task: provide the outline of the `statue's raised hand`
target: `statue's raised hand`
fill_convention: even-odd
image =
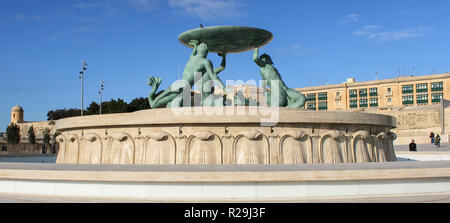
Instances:
[[[198,40],[190,40],[189,42],[189,46],[190,45],[194,47],[198,46],[200,43]]]
[[[162,81],[162,79],[157,77],[151,76],[153,77],[149,77],[148,81],[148,85],[154,88],[154,89],[158,88]]]

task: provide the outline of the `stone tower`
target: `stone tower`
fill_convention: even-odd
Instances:
[[[24,112],[23,108],[18,105],[15,105],[11,110],[11,123],[20,123],[24,121]]]

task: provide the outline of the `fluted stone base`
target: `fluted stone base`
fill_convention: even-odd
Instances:
[[[255,107],[233,107],[229,108],[193,107],[195,108],[153,109],[130,113],[76,117],[56,121],[56,129],[63,133],[56,139],[60,145],[56,163],[87,164],[231,164],[284,164],[378,162],[397,161],[392,144],[396,136],[389,131],[396,126],[396,119],[390,116],[374,114],[349,112],[308,111],[285,108],[276,108],[260,111]]]

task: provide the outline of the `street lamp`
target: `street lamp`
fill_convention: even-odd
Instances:
[[[99,112],[101,116],[102,113],[102,92],[104,89],[104,83],[105,83],[104,81],[100,81],[100,91],[98,92],[100,96],[100,108]]]
[[[82,58],[82,64],[79,79],[81,79],[81,116],[83,116],[84,104],[84,74],[87,69],[86,67],[88,64],[84,62],[84,58]]]

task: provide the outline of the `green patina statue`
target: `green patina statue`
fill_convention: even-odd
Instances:
[[[216,101],[213,95],[214,83],[215,83],[225,90],[225,86],[224,84],[217,75],[225,69],[226,63],[226,53],[218,53],[222,58],[221,66],[213,70],[213,65],[211,61],[207,59],[208,52],[208,48],[206,44],[192,39],[189,44],[194,48],[189,60],[187,63],[183,72],[182,80],[174,83],[162,93],[156,97],[154,97],[156,91],[161,83],[162,79],[155,77],[150,77],[147,84],[153,88],[148,97],[151,108],[174,107],[183,107],[183,99],[182,94],[184,93],[189,96],[193,85],[197,84],[202,95],[201,104],[203,106],[214,106]],[[191,102],[186,104],[190,106]],[[197,81],[201,83],[194,83]],[[197,77],[196,74],[201,76]]]
[[[280,107],[299,108],[303,108],[306,101],[306,97],[302,94],[292,89],[288,88],[282,79],[278,71],[274,66],[270,56],[266,54],[264,54],[259,57],[259,48],[254,48],[253,59],[260,68],[260,72],[262,77],[265,82],[269,87],[272,91],[265,91],[264,94],[267,99],[267,104],[270,106]],[[276,102],[272,101],[272,97],[278,101]]]
[[[156,96],[155,94],[163,79],[156,77],[150,77],[147,84],[152,87],[148,98],[151,108],[191,106],[193,104],[188,102],[191,98],[191,93],[192,87],[195,83],[201,94],[201,106],[208,106],[225,105],[226,94],[222,97],[215,97],[214,92],[214,83],[226,91],[224,84],[217,75],[224,70],[226,65],[226,54],[243,52],[255,48],[253,58],[257,65],[261,67],[260,71],[266,85],[269,85],[270,91],[264,91],[269,106],[280,107],[300,108],[304,107],[306,99],[304,95],[286,86],[279,73],[273,65],[271,58],[265,54],[259,57],[259,48],[272,40],[273,36],[269,31],[250,27],[236,26],[215,26],[211,27],[203,27],[184,32],[178,37],[181,43],[194,49],[183,72],[182,80],[178,80],[162,93]],[[222,57],[222,62],[220,66],[214,70],[212,63],[207,57],[209,51],[208,47],[210,47],[211,52],[215,52]],[[257,105],[260,103],[243,98],[243,95],[235,95],[235,105]]]

